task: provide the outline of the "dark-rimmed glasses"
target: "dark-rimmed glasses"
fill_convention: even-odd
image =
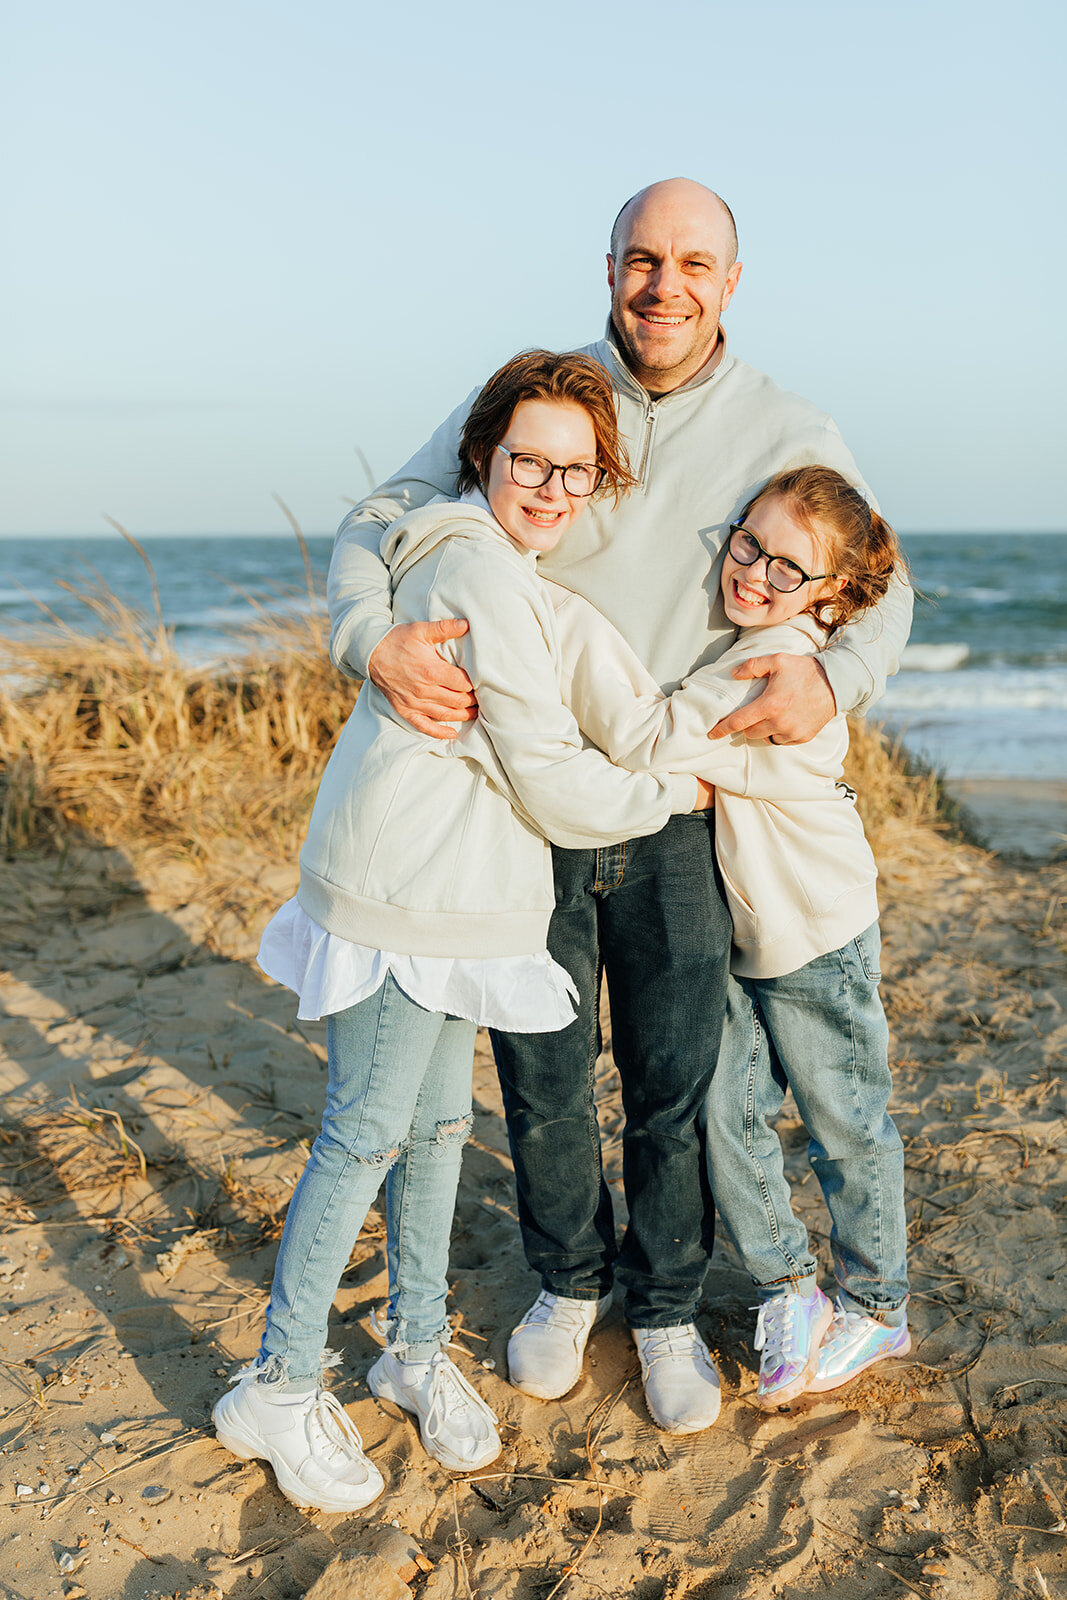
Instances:
[[[514,452],[499,444],[495,447],[509,459],[512,481],[523,488],[539,488],[548,484],[554,473],[559,472],[564,492],[577,498],[587,497],[595,492],[604,479],[604,469],[593,463],[573,463],[566,466],[554,463],[540,455],[528,452]]]
[[[771,555],[762,545],[756,536],[740,520],[730,525],[728,549],[730,554],[740,565],[748,567],[756,563],[761,557],[765,558],[767,566],[767,581],[778,593],[792,593],[806,583],[834,578],[836,574],[809,575],[796,563],[789,558]]]

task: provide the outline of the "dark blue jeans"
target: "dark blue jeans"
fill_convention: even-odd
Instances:
[[[714,1216],[706,1176],[698,1116],[717,1057],[725,1007],[731,927],[715,867],[712,812],[673,817],[659,834],[596,850],[554,850],[556,905],[548,935],[551,954],[572,974],[580,994],[579,1015],[568,1028],[548,1035],[493,1034],[517,1184],[519,1215],[526,1256],[549,1292],[590,1300],[609,1291],[614,1275],[625,1289],[625,1314],[632,1327],[662,1327],[693,1320],[713,1242]],[[598,1001],[602,971],[608,982],[614,1059],[620,1076],[625,1117],[623,1175],[630,1222],[617,1247],[611,1198],[604,1180],[593,1091],[595,1062],[600,1048]]]

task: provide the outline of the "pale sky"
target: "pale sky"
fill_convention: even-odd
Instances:
[[[103,531],[106,512],[137,533],[280,530],[275,489],[310,532],[329,532],[367,483],[357,448],[379,478],[396,469],[473,385],[519,347],[579,345],[601,336],[607,303],[604,257],[611,220],[625,197],[653,179],[683,173],[718,188],[736,211],[745,271],[725,322],[735,352],[833,413],[890,519],[904,531],[1065,529],[1060,368],[1064,365],[1063,3],[882,0],[659,0],[658,5],[545,0],[535,9],[474,0],[373,6],[330,0],[186,0],[169,7],[105,0],[39,0],[10,17],[0,67],[0,113],[11,158],[0,290],[8,324],[0,366],[2,533]]]

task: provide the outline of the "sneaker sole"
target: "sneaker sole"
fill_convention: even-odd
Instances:
[[[416,1419],[423,1447],[430,1456],[448,1469],[457,1472],[468,1472],[480,1469],[498,1458],[503,1448],[502,1440],[488,1441],[484,1452],[475,1457],[461,1458],[440,1445],[428,1440],[423,1431],[423,1418],[402,1390],[392,1384],[389,1379],[377,1371],[378,1362],[367,1373],[367,1384],[376,1399],[389,1402]]]
[[[365,1491],[357,1491],[350,1497],[333,1499],[326,1495],[311,1499],[308,1490],[292,1472],[290,1468],[254,1435],[243,1430],[234,1419],[220,1419],[213,1413],[217,1441],[239,1460],[262,1460],[267,1462],[273,1471],[280,1491],[286,1499],[302,1510],[320,1510],[330,1513],[342,1514],[366,1508],[384,1492],[384,1481],[374,1468]]]
[[[812,1346],[807,1365],[797,1377],[788,1384],[773,1392],[757,1395],[759,1407],[765,1410],[772,1411],[805,1393],[812,1390],[821,1344],[833,1320],[833,1309],[828,1300],[813,1330]]]
[[[902,1358],[911,1352],[911,1340],[909,1331],[903,1344],[893,1350],[876,1353],[848,1372],[838,1377],[821,1380],[815,1379],[808,1385],[808,1392],[819,1393],[831,1391],[844,1386],[870,1367],[880,1362]]]

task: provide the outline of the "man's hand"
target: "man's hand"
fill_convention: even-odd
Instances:
[[[710,731],[708,737],[716,740],[739,731],[754,739],[767,739],[776,744],[801,744],[810,741],[836,714],[836,703],[823,667],[815,658],[779,653],[750,659],[736,666],[732,675],[737,680],[767,678],[767,685],[759,695],[718,722]]]
[[[696,778],[698,794],[697,800],[693,808],[694,812],[704,811],[714,806],[715,789],[713,785],[698,777]]]
[[[457,735],[450,723],[473,720],[477,715],[477,705],[468,673],[442,658],[435,646],[469,632],[465,619],[448,619],[435,622],[414,622],[395,626],[374,648],[367,666],[371,681],[381,690],[396,713],[419,732],[441,740],[453,740]]]

